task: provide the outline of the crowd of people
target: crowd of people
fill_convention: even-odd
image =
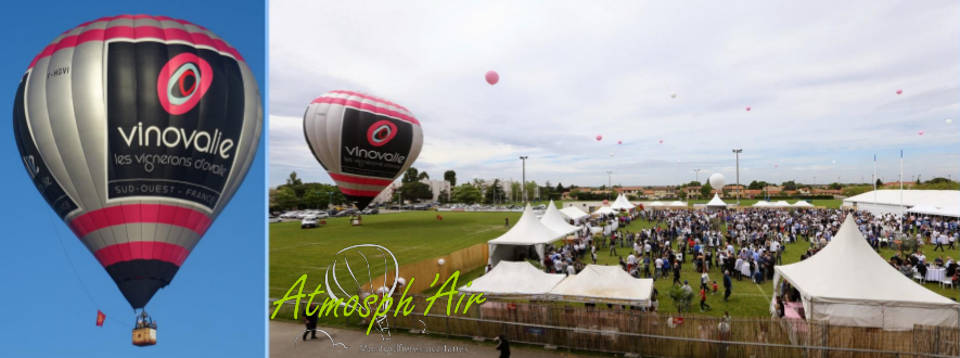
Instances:
[[[733,280],[749,280],[758,283],[773,279],[775,265],[780,265],[787,244],[803,240],[810,242],[809,248],[800,255],[801,260],[808,258],[830,242],[837,233],[846,214],[841,209],[792,209],[751,208],[742,210],[639,210],[628,213],[590,218],[573,239],[548,249],[544,262],[546,271],[555,273],[576,274],[589,262],[595,263],[602,252],[617,257],[624,270],[635,277],[672,280],[673,284],[682,287],[681,268],[689,263],[700,276],[700,300],[705,301],[705,293],[718,291],[719,284],[708,277],[712,272],[723,277],[724,301],[730,298]],[[960,270],[952,258],[941,256],[931,259],[924,255],[924,249],[932,245],[934,252],[955,249],[960,233],[960,222],[955,218],[909,215],[902,218],[891,214],[876,216],[864,211],[855,211],[854,215],[859,229],[869,244],[877,250],[885,246],[898,252],[888,262],[907,276],[924,275],[928,265],[946,268],[946,277],[953,279],[955,288],[960,282]],[[646,223],[642,229],[627,228],[634,220]],[[701,310],[709,306],[703,302]]]

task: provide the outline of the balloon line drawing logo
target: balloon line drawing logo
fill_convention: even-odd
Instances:
[[[391,141],[397,135],[397,126],[393,123],[387,120],[381,120],[374,123],[368,128],[367,135],[367,140],[370,145],[377,147],[383,146]]]
[[[213,72],[211,66],[203,59],[192,53],[182,53],[170,59],[161,69],[157,81],[157,89],[158,97],[163,108],[169,113],[175,115],[181,115],[193,109],[209,88],[213,80]]]

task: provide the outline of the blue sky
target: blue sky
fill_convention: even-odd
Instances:
[[[339,1],[296,0],[271,3],[270,186],[280,184],[295,169],[305,181],[331,181],[307,149],[300,125],[306,103],[328,90],[345,89],[367,92],[408,107],[423,125],[424,146],[414,166],[439,179],[445,169],[456,169],[460,183],[475,177],[520,180],[520,155],[526,155],[526,177],[541,183],[604,185],[611,169],[613,184],[634,185],[677,184],[695,179],[694,169],[701,168],[700,180],[718,171],[732,181],[735,175],[733,148],[742,148],[740,167],[742,181],[851,182],[871,180],[874,153],[878,153],[880,179],[896,181],[899,149],[905,149],[904,177],[960,176],[960,3],[954,0],[752,1],[636,1],[606,2],[587,7],[576,1],[522,2],[496,0],[470,3],[426,1],[379,1],[376,6]],[[487,70],[498,70],[501,82],[491,87],[483,80]],[[337,14],[317,22],[315,14]]]
[[[5,245],[0,252],[0,305],[7,310],[0,322],[0,355],[15,357],[47,357],[60,356],[83,357],[188,357],[199,356],[262,357],[265,350],[265,315],[264,164],[264,139],[243,185],[191,254],[171,284],[157,293],[147,307],[159,324],[158,345],[146,348],[132,346],[130,332],[134,322],[133,311],[98,262],[55,215],[32,185],[19,159],[11,128],[12,103],[18,82],[32,58],[60,33],[81,23],[101,17],[122,14],[164,15],[187,20],[205,26],[239,50],[256,76],[262,93],[266,93],[264,20],[265,7],[262,1],[111,1],[22,1],[6,3],[0,17],[13,34],[7,38],[0,70],[0,111],[7,119],[0,128],[0,167],[5,168],[0,184],[4,204],[0,208]],[[107,314],[105,327],[94,326],[98,308]]]

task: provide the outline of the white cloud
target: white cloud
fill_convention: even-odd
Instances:
[[[669,184],[693,179],[693,168],[702,168],[701,179],[715,170],[734,178],[732,147],[742,147],[741,180],[832,180],[854,181],[873,173],[872,153],[881,153],[886,178],[896,177],[898,149],[907,149],[906,175],[941,176],[957,172],[960,95],[960,26],[954,16],[960,8],[955,1],[895,2],[882,1],[734,2],[608,2],[588,7],[576,2],[522,3],[499,1],[468,3],[432,1],[363,3],[318,1],[271,2],[270,37],[271,186],[278,184],[293,169],[312,180],[330,181],[305,147],[298,119],[311,99],[332,89],[354,89],[382,96],[410,108],[423,124],[426,144],[415,166],[439,177],[445,169],[456,169],[460,178],[483,177],[520,178],[519,155],[529,155],[526,175],[534,180],[592,185],[607,183],[606,169],[614,171],[614,182],[624,184]],[[501,73],[501,83],[489,87],[482,78],[489,68]],[[601,143],[592,139],[597,133],[605,136]],[[955,118],[952,127],[943,118]]]

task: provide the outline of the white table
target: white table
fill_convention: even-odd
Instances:
[[[946,269],[944,268],[935,268],[928,266],[924,280],[928,282],[940,282],[945,279],[945,275]]]

